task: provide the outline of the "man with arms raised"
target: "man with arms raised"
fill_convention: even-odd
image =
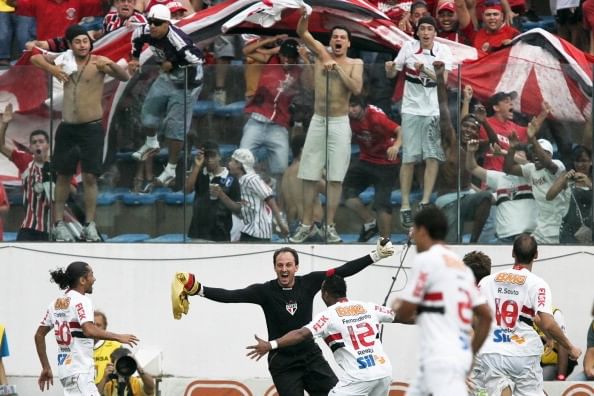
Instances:
[[[197,294],[210,300],[227,303],[250,303],[260,305],[264,312],[268,330],[268,339],[273,340],[282,336],[292,330],[299,329],[311,322],[314,297],[320,289],[328,271],[344,277],[352,276],[379,260],[390,256],[395,252],[390,241],[380,240],[370,254],[348,262],[341,266],[327,271],[315,271],[302,276],[296,276],[299,266],[299,255],[293,248],[286,247],[276,250],[273,256],[273,263],[277,278],[260,284],[254,284],[242,289],[230,290],[202,286],[191,273],[177,273],[172,284],[172,305],[174,317],[178,320],[189,308],[188,296]],[[311,395],[325,395],[337,384],[337,379],[312,338],[296,345],[280,350],[268,358],[269,368],[273,381],[280,396],[303,396],[305,390]]]
[[[326,167],[327,189],[327,203],[326,226],[323,234],[327,242],[336,243],[342,241],[335,228],[334,219],[342,191],[342,184],[350,162],[351,140],[351,132],[348,116],[350,94],[360,95],[362,89],[363,79],[363,64],[361,60],[347,57],[347,51],[351,44],[351,33],[344,27],[334,27],[330,33],[330,51],[321,43],[315,39],[308,30],[308,16],[304,8],[297,26],[297,32],[304,42],[317,56],[314,68],[315,97],[314,114],[311,120],[302,154],[298,177],[304,181],[304,213],[300,225],[289,241],[300,244],[317,231],[313,225],[313,210],[317,192],[316,186]]]
[[[56,132],[53,163],[58,174],[56,184],[54,214],[56,222],[54,232],[54,239],[58,241],[73,241],[73,237],[64,223],[64,211],[66,200],[70,191],[70,183],[80,160],[84,189],[84,200],[86,223],[83,229],[83,239],[95,242],[101,240],[94,221],[96,208],[97,186],[97,176],[101,173],[104,138],[102,123],[103,111],[102,102],[104,78],[106,74],[120,81],[126,81],[130,78],[125,70],[107,57],[91,55],[92,45],[90,37],[82,27],[75,25],[67,29],[66,38],[71,50],[60,57],[52,60],[48,55],[36,54],[30,59],[34,65],[48,72],[64,84],[62,120]]]

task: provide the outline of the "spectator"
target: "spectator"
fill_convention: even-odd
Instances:
[[[4,233],[4,220],[10,208],[10,206],[6,192],[4,186],[0,180],[0,241],[3,241]]]
[[[359,158],[352,163],[347,172],[344,182],[344,191],[345,205],[356,213],[363,222],[358,240],[358,242],[366,242],[378,233],[382,238],[390,239],[392,227],[392,211],[391,196],[398,174],[398,154],[401,144],[401,129],[399,125],[388,118],[384,112],[372,105],[367,105],[364,98],[360,96],[352,96],[350,100],[349,113],[351,129],[353,133],[353,140],[357,142],[360,148]],[[373,186],[375,190],[374,203],[377,219],[359,198],[359,194],[369,186]]]
[[[514,242],[512,254],[515,266],[484,277],[479,284],[480,290],[487,300],[490,308],[494,313],[489,334],[476,359],[476,363],[472,371],[472,379],[479,388],[491,395],[543,395],[543,377],[539,362],[543,349],[540,338],[532,326],[537,316],[541,329],[568,351],[570,358],[577,359],[583,352],[571,343],[553,318],[551,304],[552,299],[549,285],[532,271],[534,263],[538,258],[538,249],[536,240],[528,234],[521,234]]]
[[[13,41],[16,45],[16,50],[19,53],[25,49],[27,42],[35,38],[35,20],[30,17],[18,15],[13,7],[9,5],[10,0],[0,0],[0,67],[9,65],[12,58],[12,53]]]
[[[465,44],[470,44],[470,39],[474,34],[474,29],[471,17],[468,9],[464,7],[460,12],[457,11],[457,7],[453,0],[444,0],[437,6],[436,13],[436,18],[438,25],[438,29],[437,36],[448,40]],[[462,2],[466,0],[458,0]]]
[[[6,143],[6,131],[13,117],[12,105],[8,104],[5,109],[0,120],[0,151],[18,168],[23,186],[23,203],[25,207],[25,216],[18,232],[17,241],[49,241],[49,231],[51,227],[51,206],[53,186],[50,185],[51,177],[49,170],[49,136],[44,130],[33,130],[29,137],[29,151],[24,151],[9,147]]]
[[[229,163],[229,170],[232,175],[239,179],[241,194],[241,206],[240,211],[243,222],[240,241],[247,242],[270,241],[272,237],[272,217],[274,217],[284,236],[288,235],[288,227],[282,217],[271,189],[253,169],[255,161],[253,154],[248,149],[237,149],[234,152]]]
[[[78,24],[82,17],[103,15],[102,3],[98,0],[75,0],[63,1],[57,0],[47,1],[25,0],[8,0],[9,3],[14,3],[17,15],[34,17],[36,22],[36,40],[46,40],[63,36],[68,27]]]
[[[587,347],[586,351],[584,355],[583,364],[583,372],[576,371],[567,379],[570,381],[594,381],[594,319],[593,319],[588,329],[587,336]],[[594,305],[593,305],[591,314],[593,318],[594,316]]]
[[[474,153],[467,153],[464,148],[469,141],[477,138],[480,124],[479,118],[473,114],[466,115],[461,121],[460,148],[456,132],[452,122],[449,110],[445,75],[445,65],[438,61],[433,64],[437,79],[437,86],[440,116],[440,122],[441,140],[446,159],[440,166],[440,176],[436,185],[437,195],[436,206],[442,209],[448,220],[448,232],[446,236],[446,242],[461,242],[466,220],[472,222],[472,228],[470,238],[471,243],[477,242],[489,215],[492,199],[491,193],[486,191],[475,191],[471,184],[471,175],[465,168],[459,169],[461,163],[466,163],[465,157]],[[484,120],[484,107],[482,113]]]
[[[231,241],[232,213],[241,211],[241,193],[238,178],[230,174],[229,170],[221,165],[221,158],[218,144],[212,141],[207,141],[198,153],[194,159],[194,165],[186,181],[185,193],[195,192],[192,217],[188,233],[189,238],[205,241]]]
[[[124,394],[136,396],[150,396],[154,394],[155,390],[155,381],[153,377],[144,370],[132,355],[130,350],[124,347],[120,347],[112,352],[110,357],[111,362],[107,364],[105,371],[104,382],[103,386],[99,385],[98,388],[103,389],[102,396],[116,396]],[[135,372],[125,377],[115,370],[118,365],[118,360],[127,357],[134,360],[138,376],[131,375]],[[120,387],[125,387],[127,392],[125,394]]]
[[[481,14],[482,16],[483,26],[470,37],[472,44],[478,51],[479,57],[485,56],[509,44],[513,38],[519,34],[517,30],[509,25],[506,21],[502,3],[498,0],[488,0],[484,4],[484,9]],[[463,14],[466,7],[465,1],[461,0],[456,0],[456,6],[459,15]],[[461,25],[460,29],[467,29],[468,25]]]
[[[498,92],[489,98],[487,113],[492,115],[485,119],[495,133],[489,134],[484,126],[481,127],[480,138],[483,144],[489,141],[490,147],[485,156],[483,167],[490,170],[503,171],[504,156],[509,147],[509,140],[512,134],[516,135],[520,143],[528,143],[528,136],[526,132],[526,127],[521,126],[513,121],[513,114],[514,106],[513,101],[518,97],[516,92]],[[550,108],[546,102],[543,102],[541,112],[534,121],[538,130],[550,112]]]
[[[398,71],[404,71],[406,79],[402,104],[402,162],[400,172],[400,184],[402,196],[402,202],[400,212],[400,221],[402,226],[406,228],[412,226],[413,218],[410,202],[410,194],[415,163],[425,161],[425,169],[423,183],[423,194],[419,207],[420,211],[429,204],[439,169],[439,162],[445,160],[439,129],[439,109],[436,78],[433,66],[434,61],[444,62],[446,71],[452,70],[452,54],[448,46],[435,42],[436,32],[436,22],[432,17],[426,16],[419,19],[415,35],[416,39],[408,42],[403,46],[394,61],[386,62],[385,66],[388,77],[394,77]]]
[[[281,177],[288,165],[289,155],[289,131],[291,116],[289,108],[293,98],[298,91],[300,83],[301,67],[297,65],[299,60],[298,43],[295,39],[284,39],[280,45],[278,54],[270,55],[257,52],[261,47],[282,40],[282,36],[275,36],[264,40],[260,40],[245,48],[243,53],[263,65],[257,87],[253,97],[246,105],[245,112],[250,116],[244,127],[240,147],[247,149],[254,153],[260,148],[265,148],[270,172],[277,183],[281,182]]]
[[[56,133],[54,157],[56,170],[58,174],[55,193],[56,199],[54,210],[56,223],[54,233],[55,239],[59,241],[74,241],[64,222],[65,204],[69,194],[70,181],[80,160],[82,170],[86,223],[83,229],[82,237],[88,241],[96,242],[102,239],[97,230],[95,222],[97,187],[97,178],[101,171],[104,137],[102,125],[103,112],[102,103],[104,81],[106,74],[120,81],[126,81],[130,78],[124,69],[106,57],[91,55],[91,38],[81,27],[75,25],[68,28],[66,36],[71,49],[65,56],[53,59],[48,55],[36,54],[30,59],[34,65],[50,73],[64,84],[64,102],[61,122]],[[70,67],[65,69],[55,64],[61,61],[67,62]]]
[[[470,268],[474,274],[475,278],[477,284],[485,277],[491,273],[491,267],[492,265],[490,257],[484,253],[480,251],[471,251],[463,257],[464,264]]]
[[[293,158],[291,165],[287,168],[283,175],[281,186],[281,200],[290,231],[294,233],[299,225],[299,221],[303,218],[304,209],[303,192],[303,181],[297,177],[300,164],[303,146],[306,138],[304,134],[295,134],[291,139],[291,147]],[[311,238],[319,239],[323,237],[320,232],[323,215],[323,209],[319,198],[314,202],[313,217],[314,223],[313,227],[315,231]],[[317,193],[320,194],[325,191],[325,183],[321,180],[317,186]]]
[[[98,339],[100,340],[95,340],[93,348],[93,356],[95,364],[95,383],[98,387],[100,394],[103,390],[103,387],[99,388],[99,384],[104,384],[105,370],[111,359],[112,352],[121,347],[121,343],[114,340],[108,340]],[[106,316],[102,311],[96,310],[94,312],[94,322],[97,327],[105,331],[108,324]]]
[[[542,368],[543,378],[544,381],[565,381],[567,376],[571,373],[576,364],[576,360],[570,360],[567,350],[561,346],[553,339],[545,334],[538,326],[539,320],[535,320],[534,327],[541,339],[544,347],[544,350],[540,360],[540,364]],[[552,306],[552,314],[555,321],[564,334],[567,335],[564,316],[558,308]]]
[[[286,39],[287,35],[280,35],[274,36],[274,40],[270,37],[262,37],[250,34],[243,34],[242,38],[244,42],[243,53],[245,58],[244,69],[244,77],[246,86],[245,93],[245,97],[246,103],[250,101],[254,95],[258,86],[260,76],[265,64],[270,56],[277,54],[280,48],[280,44],[277,38]],[[255,53],[264,57],[257,56],[253,58],[249,55],[255,52],[253,51],[256,46]]]
[[[408,34],[412,36],[416,33],[419,19],[431,15],[427,2],[423,0],[416,0],[412,2],[410,8],[410,12],[403,14],[398,24],[398,28]]]
[[[495,230],[497,239],[501,243],[512,243],[517,235],[524,233],[531,233],[536,227],[537,210],[530,182],[526,178],[506,174],[502,172],[485,169],[477,164],[475,154],[478,149],[479,140],[470,140],[467,144],[466,169],[488,186],[492,190],[496,192]]]
[[[361,60],[348,57],[347,52],[351,44],[351,33],[346,28],[338,26],[330,30],[330,50],[314,38],[308,30],[308,15],[303,7],[302,14],[297,26],[297,33],[317,57],[314,66],[314,86],[315,92],[314,113],[309,126],[300,164],[298,177],[304,181],[304,214],[298,229],[289,239],[294,243],[302,243],[315,232],[313,225],[313,209],[317,195],[317,184],[322,177],[322,172],[326,167],[327,190],[326,225],[324,230],[325,240],[330,243],[337,243],[343,241],[336,230],[334,222],[342,191],[342,183],[349,165],[351,133],[348,117],[349,97],[353,94],[357,95],[361,93],[363,81],[363,65]]]
[[[150,88],[142,107],[141,120],[147,135],[146,142],[131,156],[138,161],[144,161],[160,149],[156,134],[158,129],[163,129],[168,148],[168,162],[165,169],[155,180],[157,184],[167,186],[176,179],[176,169],[184,143],[184,138],[191,125],[192,113],[188,108],[197,98],[201,91],[203,74],[202,65],[203,59],[201,51],[195,47],[191,38],[181,30],[171,24],[171,14],[169,9],[160,3],[152,7],[148,15],[148,24],[138,27],[134,32],[132,38],[133,47],[128,69],[132,75],[139,69],[139,60],[144,44],[150,45],[161,65],[161,72]]]
[[[547,139],[536,139],[537,128],[533,120],[528,127],[527,132],[532,148],[533,162],[520,165],[514,162],[514,155],[517,142],[512,134],[510,142],[510,148],[505,158],[504,171],[508,174],[525,177],[531,185],[538,211],[536,227],[533,234],[539,243],[559,244],[560,226],[569,206],[569,191],[564,191],[551,200],[546,200],[546,194],[557,178],[565,171],[565,167],[561,161],[552,159],[553,153],[553,147]]]
[[[169,1],[166,5],[169,9],[171,13],[171,18],[176,21],[179,20],[183,19],[186,14],[187,14],[188,10],[181,2],[177,1]]]
[[[556,20],[557,34],[562,38],[571,43],[578,48],[584,51],[588,52],[587,44],[588,40],[585,32],[583,23],[584,15],[581,2],[585,4],[583,6],[585,10],[587,1],[573,0],[566,0],[564,1],[551,1],[551,11]]]
[[[561,223],[560,238],[560,243],[584,243],[588,244],[592,243],[592,214],[591,210],[592,206],[592,157],[589,149],[583,146],[577,146],[573,151],[572,155],[574,166],[571,170],[561,173],[557,178],[546,194],[546,199],[550,201],[554,199],[561,193],[569,189],[570,193],[569,204],[569,208]]]
[[[142,13],[134,9],[134,0],[114,0],[114,4],[115,10],[111,10],[104,18],[103,25],[103,34],[109,33],[123,26],[129,27],[147,23],[146,19]],[[96,40],[99,37],[95,37]]]

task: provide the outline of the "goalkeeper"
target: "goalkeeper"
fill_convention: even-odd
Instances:
[[[263,283],[251,285],[243,289],[231,290],[202,286],[191,273],[177,273],[172,283],[172,301],[174,318],[179,319],[183,313],[187,313],[189,304],[187,296],[196,294],[214,301],[226,303],[251,303],[261,305],[265,315],[269,340],[277,339],[291,330],[302,328],[312,320],[313,302],[315,294],[319,292],[322,284],[328,273],[334,273],[343,277],[352,276],[377,261],[393,255],[394,249],[390,241],[379,240],[375,249],[369,254],[327,271],[316,271],[300,276],[295,275],[300,267],[298,253],[290,247],[284,247],[274,251],[273,260],[276,279]],[[296,345],[278,350],[268,355],[269,370],[279,395],[284,396],[303,395],[305,390],[311,395],[326,395],[337,384],[337,379],[313,338]]]

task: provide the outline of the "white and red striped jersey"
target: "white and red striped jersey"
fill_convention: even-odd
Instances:
[[[345,371],[340,381],[349,382],[367,381],[392,376],[392,366],[379,338],[379,324],[385,322],[392,322],[394,318],[394,312],[390,309],[373,303],[356,301],[351,301],[345,298],[314,317],[312,321],[304,327],[309,329],[315,337],[322,337],[333,353],[337,364]]]
[[[148,23],[145,17],[142,13],[135,10],[132,15],[128,18],[124,19],[120,17],[117,11],[113,10],[106,14],[104,18],[103,24],[105,33],[111,32],[125,25],[129,25],[136,26]]]
[[[239,178],[242,204],[241,209],[241,217],[243,222],[243,226],[241,232],[254,237],[264,239],[272,239],[272,211],[265,201],[269,197],[273,196],[273,191],[257,173],[247,173]]]
[[[537,312],[552,314],[551,300],[552,300],[550,288],[544,280],[522,266],[515,266],[511,269],[501,271],[483,278],[479,285],[481,292],[487,299],[493,313],[493,319],[490,332],[479,353],[492,353],[509,356],[540,356],[543,352],[543,345],[539,336],[533,327],[533,318]]]
[[[23,204],[25,208],[25,216],[20,228],[30,229],[42,232],[49,232],[51,224],[51,204],[49,199],[42,188],[35,189],[35,185],[41,186],[44,180],[43,169],[43,164],[36,163],[30,153],[15,149],[12,151],[11,160],[19,170],[23,185]]]
[[[74,290],[67,290],[64,294],[51,302],[40,325],[53,328],[58,347],[57,363],[58,367],[58,377],[62,379],[80,373],[94,373],[93,345],[95,341],[91,338],[86,338],[82,330],[82,325],[87,322],[94,322],[94,311],[91,300],[86,296]]]
[[[442,359],[451,359],[459,361],[466,359],[470,365],[472,357],[471,342],[473,307],[487,303],[476,286],[473,273],[456,254],[443,245],[435,244],[428,250],[419,254],[415,258],[408,284],[401,297],[402,300],[418,305],[416,322],[420,327],[420,355],[421,361],[429,360],[433,358]]]

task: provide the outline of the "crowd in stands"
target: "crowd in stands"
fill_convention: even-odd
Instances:
[[[127,107],[136,123],[116,114],[112,129],[129,130],[131,157],[138,162],[131,191],[146,194],[161,186],[194,193],[193,214],[187,236],[198,241],[269,241],[277,235],[294,243],[314,241],[339,242],[343,240],[336,216],[342,202],[361,228],[357,240],[364,243],[377,236],[388,237],[397,230],[405,235],[416,211],[432,204],[445,210],[450,226],[447,242],[469,242],[508,243],[521,233],[532,233],[539,243],[592,243],[592,177],[591,130],[552,121],[550,105],[543,101],[540,114],[518,114],[517,92],[495,92],[481,104],[468,84],[460,93],[446,81],[455,67],[450,47],[434,38],[439,37],[475,47],[480,58],[501,49],[520,33],[522,22],[540,20],[529,3],[519,0],[371,1],[376,7],[387,14],[400,29],[415,38],[393,54],[357,48],[345,26],[331,29],[329,43],[321,43],[308,32],[308,16],[304,9],[294,33],[268,36],[222,35],[199,49],[175,22],[217,2],[165,0],[92,0],[35,2],[28,0],[0,0],[0,67],[7,67],[24,50],[38,48],[60,53],[68,50],[82,29],[92,42],[124,27],[133,27],[132,53],[128,61],[129,92],[142,91]],[[53,187],[43,189],[51,177],[43,165],[49,160],[47,136],[31,132],[30,147],[14,147],[4,137],[13,112],[7,107],[0,122],[0,142],[3,154],[18,166],[23,182],[23,201],[28,209],[19,233],[19,240],[50,239],[49,202]],[[229,71],[232,60],[243,62],[245,86],[239,90],[245,102],[243,126],[239,138],[228,142],[216,131],[202,131],[192,116],[193,103],[211,99],[217,107],[230,103]],[[557,0],[552,2],[550,12],[556,19],[557,33],[583,50],[594,53],[587,32],[594,17],[594,1]],[[82,226],[81,238],[92,241],[102,240],[93,225],[94,208],[86,197],[84,209],[92,214]],[[158,67],[144,71],[139,66],[140,52],[147,45],[152,47]],[[152,170],[162,146],[167,148],[167,164],[156,178]],[[0,231],[9,206],[0,183]],[[229,143],[238,148],[225,159],[219,147]],[[77,182],[68,177],[58,182],[57,191]],[[363,200],[361,194],[373,187],[372,204]],[[64,78],[65,89],[76,76],[76,72]],[[96,67],[101,71],[115,68],[108,63]],[[104,172],[118,166],[113,162],[104,164]],[[401,193],[396,206],[393,197],[395,190]],[[399,205],[399,214],[393,218],[392,208]],[[57,77],[58,71],[41,65]],[[210,80],[213,89],[203,89]],[[64,201],[68,193],[57,193]]]

